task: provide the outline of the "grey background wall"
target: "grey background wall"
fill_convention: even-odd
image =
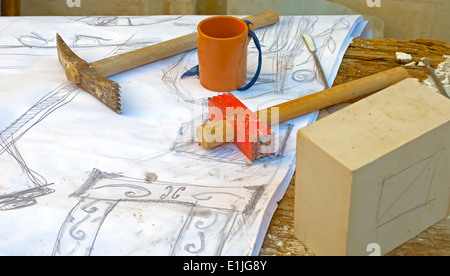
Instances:
[[[441,40],[450,42],[450,1],[446,0],[379,0],[381,7],[369,7],[366,0],[80,0],[81,7],[68,8],[66,0],[21,0],[21,15],[129,15],[182,14],[252,14],[267,9],[275,9],[282,15],[323,14],[362,14],[373,24],[376,36],[380,37],[404,39],[427,38]]]
[[[450,42],[450,0],[380,0],[381,7],[369,7],[366,0],[261,0],[228,0],[228,10],[229,14],[248,13],[258,10],[263,10],[269,8],[273,8],[282,14],[339,14],[356,13],[378,19],[376,23],[379,24],[379,19],[384,23],[384,36],[390,38],[406,39],[421,38],[426,38],[442,40]]]

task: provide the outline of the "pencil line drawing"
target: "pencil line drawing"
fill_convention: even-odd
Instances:
[[[17,141],[33,127],[55,111],[72,101],[80,91],[78,87],[70,82],[66,82],[44,96],[28,110],[6,128],[0,131],[0,156],[6,152],[18,163],[29,180],[34,184],[34,188],[18,191],[0,196],[0,210],[4,211],[8,211],[26,207],[36,204],[36,198],[42,196],[52,193],[55,190],[49,189],[45,179],[38,173],[28,168],[25,161],[20,155],[16,145]],[[159,40],[141,41],[132,41],[133,35],[124,42],[113,44],[117,47],[106,56],[111,56],[146,46],[160,41]],[[32,32],[31,36],[22,36],[18,37],[19,42],[28,47],[48,47],[57,48],[54,46],[48,46],[51,41],[36,33]],[[89,37],[98,41],[100,37]],[[78,43],[81,39],[80,36],[76,36]]]
[[[103,16],[97,17],[93,16],[75,17],[67,17],[67,19],[86,24],[91,26],[102,27],[132,26],[142,26],[153,25],[175,21],[183,18],[182,14],[175,16],[168,16],[158,17],[136,16],[125,17],[113,16]]]
[[[192,95],[190,91],[184,87],[182,83],[181,76],[185,70],[196,62],[191,60],[193,53],[192,51],[185,53],[181,54],[179,58],[174,61],[169,67],[163,69],[162,81],[164,89],[174,97],[178,101],[182,101],[188,103],[195,103],[195,99]]]
[[[78,87],[69,82],[67,82],[46,95],[37,102],[27,111],[5,129],[0,132],[1,139],[0,150],[0,155],[4,153],[7,149],[11,145],[23,136],[26,132],[53,112],[71,101],[77,94]]]
[[[88,60],[120,54],[195,31],[198,22],[204,18],[200,16],[171,16],[107,17],[16,18],[13,25],[5,18],[0,18],[2,25],[0,40],[1,78],[17,80],[25,73],[31,78],[16,86],[7,85],[9,91],[0,90],[1,105],[9,108],[0,109],[0,220],[9,226],[0,230],[0,255],[126,255],[257,255],[272,213],[290,178],[295,157],[295,130],[314,117],[282,123],[275,131],[279,146],[274,156],[252,163],[231,143],[209,151],[200,147],[194,136],[199,114],[203,123],[207,120],[206,110],[211,93],[202,88],[197,79],[181,80],[180,75],[198,63],[196,50],[181,54],[136,71],[136,75],[119,78],[128,106],[143,109],[120,116],[105,113],[90,102],[91,98],[70,82],[58,83],[64,71],[58,64],[54,32],[60,32],[75,51]],[[350,29],[360,16],[341,17],[287,16],[276,25],[256,31],[265,53],[261,76],[252,91],[234,94],[254,108],[260,109],[321,90],[312,58],[303,45],[302,33],[309,33],[317,42],[320,57],[329,65],[336,62],[335,57]],[[248,71],[250,77],[256,69],[257,51],[250,42]],[[384,204],[380,210],[380,224],[389,220],[390,210]],[[201,107],[202,113],[190,112]]]
[[[180,156],[187,157],[199,160],[208,160],[223,163],[238,164],[247,166],[252,164],[242,153],[240,150],[231,143],[228,143],[212,149],[205,149],[196,142],[195,121],[192,121],[187,123],[183,123],[178,132],[178,133],[169,150],[174,154]],[[271,160],[282,157],[289,137],[294,127],[294,125],[287,123],[283,123],[278,126],[277,129],[278,130],[276,143],[277,145],[275,155],[270,158]],[[205,114],[203,117],[207,117]]]
[[[43,176],[28,167],[25,161],[19,151],[17,145],[17,141],[28,131],[34,126],[53,112],[70,102],[76,95],[78,87],[70,83],[66,83],[46,95],[15,121],[0,133],[0,156],[6,152],[18,164],[29,183],[32,183],[33,188],[18,191],[0,196],[0,210],[4,211],[8,211],[31,206],[36,204],[36,198],[47,195],[55,191],[47,187],[50,185]]]
[[[31,188],[16,192],[3,195],[0,195],[0,211],[6,211],[18,209],[28,207],[33,205],[37,203],[36,198],[49,194],[54,192],[54,190],[48,187],[54,183],[49,184],[42,175],[33,170],[29,168],[19,151],[15,143],[13,143],[3,149],[13,158],[17,163],[28,181],[27,180],[27,185],[31,187]],[[1,140],[3,145],[4,144],[2,136],[0,135]]]
[[[75,207],[70,211],[59,232],[54,246],[53,255],[90,255],[95,247],[95,241],[109,213],[122,202],[132,201],[138,203],[159,203],[180,205],[182,210],[186,210],[186,221],[179,226],[180,231],[176,239],[172,241],[172,249],[169,255],[220,255],[225,243],[237,220],[247,220],[251,218],[252,213],[265,189],[265,185],[247,187],[235,186],[212,187],[155,181],[148,182],[148,178],[142,179],[127,177],[119,173],[108,173],[93,169],[86,182],[69,197],[80,199]]]
[[[134,35],[131,36],[123,41],[117,41],[116,39],[95,35],[79,34],[75,34],[71,37],[68,37],[67,40],[71,48],[76,49],[99,47],[112,47],[116,46],[127,47],[133,47],[132,50],[142,48],[157,43],[161,42],[161,39],[156,37],[145,37],[133,39]],[[32,48],[38,50],[49,50],[56,49],[56,41],[54,37],[49,37],[47,38],[40,34],[34,31],[27,34],[23,34],[15,37],[19,45],[0,45],[0,49],[9,49]],[[107,57],[112,55],[110,53]]]
[[[439,163],[440,156],[444,149],[441,149],[436,152],[418,161],[397,173],[384,178],[381,184],[381,190],[378,205],[376,218],[377,222],[377,228],[382,227],[396,220],[402,216],[421,208],[428,206],[434,199],[429,197],[429,192],[433,183],[435,171]]]

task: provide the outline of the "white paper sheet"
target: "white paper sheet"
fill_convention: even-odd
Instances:
[[[16,17],[0,19],[0,255],[257,255],[278,202],[282,197],[294,172],[296,131],[300,128],[315,121],[317,112],[281,124],[277,129],[280,145],[276,156],[251,163],[231,143],[209,151],[198,147],[193,129],[205,119],[207,98],[217,94],[203,89],[196,78],[180,79],[181,74],[198,63],[196,49],[110,78],[121,85],[123,115],[117,115],[88,93],[67,82],[63,68],[58,60],[55,45],[55,34],[59,33],[76,54],[89,62],[163,41],[193,32],[203,16],[150,16],[146,17]],[[277,25],[256,31],[261,41],[264,62],[260,79],[250,91],[234,93],[253,111],[322,90],[314,61],[300,37],[306,32],[314,38],[329,85],[333,82],[343,55],[352,38],[360,35],[367,24],[360,16],[291,16],[282,18]],[[249,78],[253,77],[258,53],[251,42],[249,50]]]

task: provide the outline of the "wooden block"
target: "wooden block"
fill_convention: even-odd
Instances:
[[[450,197],[450,101],[414,79],[407,79],[399,83],[362,100],[298,131],[297,156],[297,167],[295,189],[295,236],[317,255],[369,255],[369,245],[375,243],[379,245],[380,253],[385,254],[449,215]]]

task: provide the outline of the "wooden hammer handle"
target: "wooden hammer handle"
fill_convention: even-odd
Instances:
[[[269,125],[277,122],[267,122],[272,116],[271,112],[277,108],[278,116],[278,121],[280,123],[300,116],[321,109],[340,103],[367,96],[394,84],[409,77],[407,70],[401,67],[397,67],[383,72],[327,89],[323,91],[306,96],[277,105],[257,112],[257,117]],[[212,148],[228,141],[233,141],[234,135],[234,128],[225,121],[205,124],[197,128],[197,136],[202,146],[206,148]],[[218,130],[218,126],[223,127],[220,132],[223,139],[220,141],[212,141],[211,137],[218,137],[215,132]]]
[[[336,104],[345,102],[364,97],[383,89],[400,81],[409,77],[407,70],[401,67],[397,67],[386,71],[330,88],[318,93],[316,93],[283,103],[270,108],[259,111],[257,114],[259,118],[271,118],[270,111],[273,108],[278,108],[279,118],[279,122],[283,122],[311,112],[325,108]],[[265,113],[267,116],[261,116]]]
[[[94,62],[90,64],[98,73],[104,77],[108,77],[147,64],[166,58],[197,48],[197,32],[152,45],[136,50],[118,55]],[[242,20],[248,20],[252,22],[255,30],[261,28],[277,23],[280,20],[277,11],[269,10],[258,14],[244,18]]]

